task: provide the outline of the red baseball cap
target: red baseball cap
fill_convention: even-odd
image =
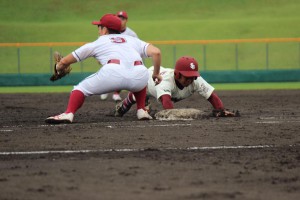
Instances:
[[[186,77],[196,77],[200,76],[200,75],[198,71],[198,64],[196,60],[192,57],[188,56],[184,56],[180,58],[176,61],[175,70],[175,71],[180,73],[181,74]]]
[[[128,16],[126,12],[124,11],[121,11],[117,12],[117,14],[118,17],[123,17],[127,19],[128,19]]]
[[[110,29],[115,30],[120,32],[121,30],[121,21],[116,15],[112,14],[106,14],[98,21],[93,21],[92,24],[95,25],[100,25]]]

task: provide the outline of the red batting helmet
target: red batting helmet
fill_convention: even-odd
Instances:
[[[180,58],[176,61],[176,63],[174,73],[175,74],[175,78],[178,79],[180,78],[180,74],[186,77],[196,77],[200,76],[199,72],[198,71],[198,64],[196,60],[192,57],[188,56],[184,56]]]

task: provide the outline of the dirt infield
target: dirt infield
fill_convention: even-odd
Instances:
[[[211,104],[197,95],[175,104],[177,108],[197,108],[208,114],[198,120],[180,121],[137,121],[134,108],[122,118],[112,117],[113,101],[101,101],[99,96],[88,97],[85,103],[75,116],[74,123],[67,125],[48,125],[43,122],[46,117],[64,111],[68,101],[68,94],[0,94],[0,199],[12,200],[23,199],[79,199],[129,199],[149,200],[158,199],[241,199],[245,200],[264,199],[300,199],[300,90],[272,91],[217,91],[218,94],[227,108],[240,111],[242,117],[234,118],[210,118]],[[162,108],[155,100],[151,99],[155,113]]]

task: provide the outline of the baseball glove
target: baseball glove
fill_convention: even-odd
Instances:
[[[240,117],[240,115],[239,111],[232,111],[232,112],[227,109],[214,109],[212,112],[213,117]]]
[[[51,81],[55,81],[62,78],[63,77],[70,73],[72,69],[71,66],[68,66],[63,69],[64,70],[59,70],[59,72],[56,68],[56,65],[60,62],[63,57],[59,52],[54,52],[54,63],[55,61],[54,68],[54,73],[50,78]]]

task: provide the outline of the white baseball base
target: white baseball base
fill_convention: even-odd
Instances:
[[[193,120],[198,118],[204,115],[204,112],[200,110],[191,108],[188,108],[184,109],[169,109],[160,111],[155,114],[155,119],[162,120]]]

